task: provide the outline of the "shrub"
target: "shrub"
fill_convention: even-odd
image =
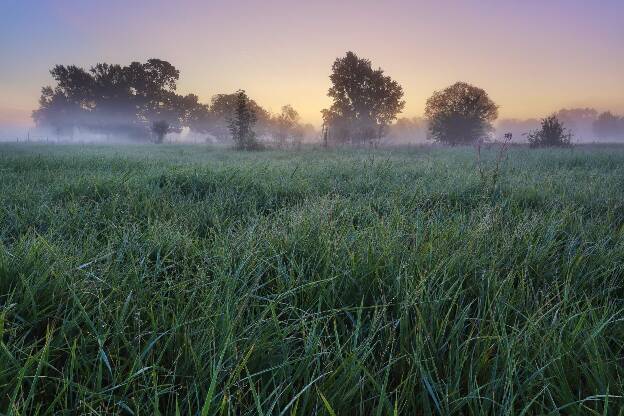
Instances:
[[[551,147],[556,146],[561,147],[570,146],[571,143],[572,133],[568,131],[555,115],[546,118],[541,121],[541,127],[539,130],[533,131],[528,135],[528,140],[531,147]]]

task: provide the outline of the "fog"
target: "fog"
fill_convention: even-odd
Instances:
[[[436,119],[403,114],[405,104],[403,87],[380,69],[374,69],[371,61],[348,51],[344,57],[338,57],[331,68],[329,95],[333,103],[328,109],[318,109],[324,121],[321,129],[302,122],[297,110],[286,103],[278,114],[269,111],[242,90],[215,94],[208,102],[201,102],[198,96],[192,93],[183,95],[176,91],[181,72],[169,62],[159,59],[151,59],[126,65],[99,63],[87,69],[73,65],[55,65],[50,71],[53,84],[42,88],[38,107],[32,111],[33,125],[10,124],[0,119],[0,141],[97,144],[152,143],[229,145],[234,142],[231,121],[246,113],[248,128],[253,139],[269,147],[298,147],[305,142],[327,145],[393,145],[429,143],[436,126],[458,123],[453,136],[462,136],[460,143],[470,143],[478,139],[496,140],[511,132],[515,143],[527,142],[527,135],[540,128],[542,118],[554,115],[563,125],[566,134],[571,133],[573,143],[610,142],[624,141],[624,117],[607,111],[599,111],[593,108],[564,108],[529,119],[498,118],[498,105],[489,98],[485,90],[460,81],[443,91],[433,91],[424,113],[431,118],[430,104],[435,103]],[[491,114],[484,118],[482,109],[476,107],[488,103]]]
[[[33,126],[18,126],[6,124],[0,126],[0,142],[27,143],[71,144],[153,144],[153,137],[149,136],[138,138],[130,134],[116,133],[99,133],[76,127],[60,133],[50,128],[40,128]],[[387,132],[379,144],[385,145],[434,144],[427,137],[427,125],[426,120],[420,117],[409,118],[401,118],[387,128]],[[495,129],[489,139],[496,140],[502,138],[505,133],[513,133],[513,143],[527,143],[526,135],[530,132],[540,128],[540,119],[536,118],[520,119],[504,118],[497,121],[494,125]],[[184,127],[178,132],[171,132],[166,135],[164,143],[169,144],[193,144],[228,145],[232,143],[230,137],[221,138],[209,133],[199,133],[192,130],[188,127]],[[567,124],[564,120],[564,125],[572,132],[574,144],[603,142],[607,143],[620,142],[624,143],[624,132],[603,138],[597,136],[593,131],[591,123],[581,122]],[[305,144],[323,144],[320,130],[310,127],[300,141]],[[265,133],[258,136],[259,140],[268,145],[276,144],[276,140],[270,133]]]
[[[79,144],[127,144],[152,143],[154,139],[151,133],[136,134],[131,126],[121,123],[119,119],[109,116],[91,120],[89,127],[73,127],[62,129],[29,125],[6,123],[0,124],[0,142],[27,143],[25,142]],[[574,143],[614,142],[624,142],[624,124],[617,124],[617,117],[615,126],[606,126],[607,132],[601,136],[596,131],[601,129],[597,121],[600,113],[592,109],[564,109],[553,112],[572,134]],[[381,145],[427,144],[432,142],[427,137],[427,120],[422,117],[400,117],[386,129]],[[214,122],[214,130],[221,130],[221,134],[207,131],[198,132],[185,125],[177,131],[171,131],[166,135],[164,143],[175,144],[197,144],[226,145],[231,144],[231,139],[228,135],[226,121]],[[518,119],[514,118],[501,118],[494,123],[495,130],[490,137],[491,141],[500,138],[506,133],[513,133],[514,143],[525,143],[527,134],[540,128],[541,118]],[[301,138],[301,143],[322,143],[321,131],[307,124]],[[258,128],[258,139],[269,146],[276,142],[271,126],[263,125]],[[76,119],[62,120],[64,124],[71,125]]]
[[[592,108],[565,108],[553,112],[554,115],[562,122],[564,126],[572,135],[572,142],[577,143],[614,142],[624,142],[624,117],[614,115],[608,111],[600,112]],[[520,119],[512,118],[504,118],[499,120],[495,124],[496,130],[495,134],[498,138],[508,132],[513,134],[515,142],[525,142],[527,134],[540,128],[541,118],[535,118]]]

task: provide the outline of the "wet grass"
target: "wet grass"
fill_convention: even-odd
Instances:
[[[372,151],[362,150],[242,153],[200,146],[151,146],[91,147],[0,144],[0,413],[21,415],[50,414],[279,414],[620,414],[624,404],[624,147],[582,147],[571,150],[512,149],[495,191],[483,193],[472,149],[410,148]]]

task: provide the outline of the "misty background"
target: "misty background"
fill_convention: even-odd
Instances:
[[[497,2],[470,0],[452,5],[429,1],[345,1],[289,2],[281,0],[262,2],[199,1],[169,2],[163,0],[127,2],[119,0],[104,2],[21,0],[5,0],[0,7],[0,51],[3,58],[0,70],[0,140],[61,140],[76,141],[125,140],[124,135],[107,135],[79,128],[63,133],[37,128],[30,114],[38,108],[41,87],[53,84],[48,71],[58,64],[87,68],[100,62],[124,65],[157,57],[172,63],[181,71],[177,89],[180,95],[196,94],[199,102],[210,105],[214,96],[232,94],[241,88],[274,119],[287,104],[297,111],[300,125],[307,126],[303,141],[320,140],[322,124],[321,109],[328,107],[327,88],[331,61],[348,49],[372,59],[403,86],[406,105],[388,130],[384,142],[422,142],[426,136],[424,105],[430,95],[461,79],[484,88],[499,106],[495,137],[510,130],[517,142],[544,117],[557,113],[574,135],[574,142],[622,141],[617,129],[603,126],[616,125],[624,112],[624,55],[622,51],[624,3],[617,0],[606,0],[597,4],[578,0]],[[213,134],[194,134],[191,128],[183,128],[166,136],[169,142],[211,142]],[[603,128],[593,129],[593,124],[602,114]]]

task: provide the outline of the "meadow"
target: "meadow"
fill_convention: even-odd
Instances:
[[[512,148],[503,162],[497,183],[478,174],[474,148],[407,147],[403,148],[244,152],[198,145],[82,146],[78,145],[0,144],[0,413],[15,415],[82,414],[169,415],[311,415],[624,414],[624,146],[578,146],[568,150]],[[492,167],[495,149],[485,151],[485,165]]]

